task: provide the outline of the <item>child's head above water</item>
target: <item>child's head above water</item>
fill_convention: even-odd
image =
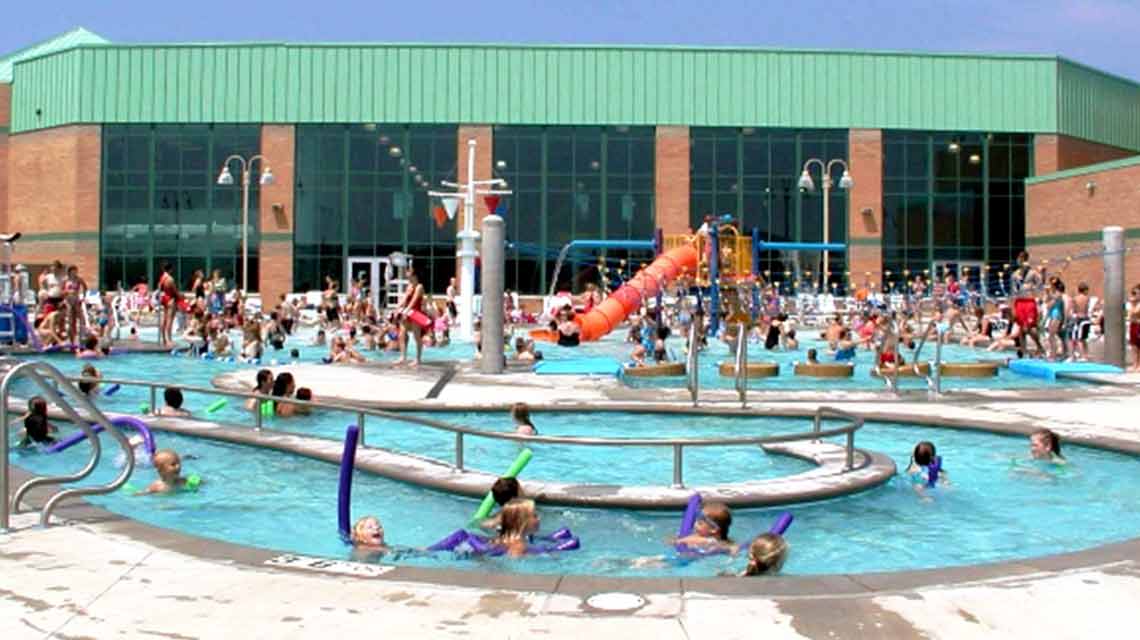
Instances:
[[[181,409],[184,401],[183,395],[179,388],[171,387],[167,387],[164,391],[164,401],[166,405],[174,409]]]
[[[1059,436],[1054,432],[1048,429],[1041,429],[1030,435],[1030,455],[1035,459],[1049,459],[1053,457],[1063,458],[1061,451],[1061,444]]]
[[[33,396],[28,402],[28,412],[31,414],[45,416],[46,418],[48,407],[46,400],[40,396]]]
[[[501,506],[522,495],[520,483],[514,478],[501,477],[496,480],[491,488],[491,493],[495,503]]]
[[[729,531],[732,521],[732,516],[729,507],[723,503],[712,502],[704,505],[700,515],[694,525],[694,533],[703,537],[711,537],[723,541],[729,541]]]
[[[788,551],[788,545],[781,535],[767,532],[758,536],[750,545],[748,563],[744,573],[745,576],[752,576],[776,573],[780,571],[786,559]]]
[[[929,466],[936,460],[936,449],[933,443],[926,441],[922,441],[917,444],[914,449],[912,455],[912,464],[920,466]]]
[[[353,545],[364,547],[381,547],[385,546],[384,537],[384,529],[378,518],[371,516],[366,516],[357,520],[352,529],[351,534],[351,541]]]
[[[516,498],[503,505],[500,522],[500,536],[506,537],[511,536],[524,536],[539,530],[540,520],[535,508],[535,504],[533,500],[522,498]]]
[[[152,458],[152,463],[161,479],[168,483],[176,481],[180,478],[181,472],[181,461],[179,456],[175,451],[168,449],[164,449],[156,452]]]

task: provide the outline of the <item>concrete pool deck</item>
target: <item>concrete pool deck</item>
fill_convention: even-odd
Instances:
[[[511,576],[450,572],[448,582],[399,568],[380,576],[349,575],[351,563],[325,563],[322,570],[303,560],[284,562],[293,569],[265,565],[279,553],[200,539],[139,524],[76,502],[56,512],[71,525],[41,529],[33,526],[37,514],[20,514],[13,531],[0,537],[0,638],[63,637],[303,637],[379,631],[390,637],[518,638],[522,637],[797,638],[1067,638],[1114,637],[1140,623],[1140,542],[1130,541],[1077,553],[998,564],[900,573],[749,579],[599,579],[569,576]],[[856,412],[870,419],[973,426],[1023,433],[1045,423],[1068,440],[1140,452],[1140,396],[1124,387],[1073,387],[1032,392],[958,392],[932,404],[921,394],[803,392],[777,400],[759,392],[749,395],[756,412],[810,413],[819,403]],[[612,389],[613,381],[546,379],[527,375],[489,381],[476,374],[458,373],[437,398],[425,401],[418,373],[381,376],[384,386],[354,370],[353,387],[386,403],[415,401],[416,408],[502,407],[518,399],[580,411],[582,403],[631,408],[646,400],[665,401],[683,411],[687,398],[645,389]],[[645,603],[628,610],[609,612],[591,606],[590,595],[611,590],[638,594]],[[735,413],[733,392],[709,392],[710,409]],[[301,384],[318,385],[316,366]]]

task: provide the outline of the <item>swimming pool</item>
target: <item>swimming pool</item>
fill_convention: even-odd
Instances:
[[[914,443],[922,438],[936,442],[953,485],[936,491],[933,501],[922,501],[901,479],[856,495],[793,507],[796,520],[787,537],[793,550],[784,572],[791,574],[855,573],[944,567],[1023,558],[1079,550],[1140,535],[1139,486],[1135,483],[1136,457],[1065,444],[1071,465],[1063,469],[1013,464],[1010,459],[1026,455],[1026,439],[978,432],[869,423],[859,436],[859,445],[889,453],[904,468]],[[185,471],[199,473],[206,481],[199,493],[165,497],[134,498],[121,493],[90,498],[93,503],[144,522],[197,535],[276,550],[339,558],[351,557],[336,535],[336,466],[276,452],[169,434],[158,434],[159,445],[194,457],[183,462]],[[581,551],[514,561],[502,559],[459,559],[447,554],[416,554],[384,562],[483,571],[631,576],[706,576],[743,566],[743,560],[723,557],[687,562],[667,557],[665,540],[675,532],[679,513],[546,507],[540,509],[545,532],[569,525],[582,540]],[[478,502],[356,472],[353,515],[377,514],[384,523],[390,543],[422,548],[464,524]],[[88,453],[84,445],[53,456],[24,451],[12,452],[13,463],[36,472],[69,471],[81,467]],[[736,510],[731,533],[741,541],[766,529],[781,509]],[[105,481],[114,475],[116,453],[111,447],[90,483]],[[155,477],[152,470],[142,467],[131,482],[139,487]],[[543,452],[538,452],[524,479],[542,469]],[[618,465],[621,461],[599,456],[589,462],[594,466]],[[643,418],[628,423],[641,425],[641,436],[650,428]],[[795,419],[783,429],[797,428],[803,420]]]

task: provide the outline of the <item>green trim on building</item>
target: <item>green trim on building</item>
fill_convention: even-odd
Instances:
[[[1094,164],[1034,177],[1026,178],[1026,184],[1031,185],[1085,175],[1140,165],[1140,155],[1127,158]]]
[[[288,243],[292,244],[293,240],[293,231],[288,232],[278,232],[262,233],[260,236],[261,243]]]
[[[98,242],[101,234],[97,231],[69,231],[67,232],[23,233],[21,237],[21,244],[28,242],[50,242],[73,241],[80,242],[91,241]]]
[[[1071,244],[1083,244],[1102,241],[1103,236],[1101,231],[1092,231],[1090,232],[1079,232],[1038,236],[1030,236],[1026,238],[1026,247]],[[1140,239],[1140,228],[1125,228],[1125,239]]]
[[[15,63],[25,60],[38,58],[59,51],[71,49],[77,46],[108,44],[107,40],[100,36],[81,27],[78,27],[60,35],[23,48],[10,53],[0,58],[0,83],[13,83],[13,70]]]
[[[847,246],[857,246],[880,247],[882,242],[882,237],[848,237]]]

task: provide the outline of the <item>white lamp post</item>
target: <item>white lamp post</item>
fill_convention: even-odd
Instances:
[[[823,199],[823,244],[829,244],[829,225],[830,219],[829,194],[832,184],[830,175],[833,166],[837,164],[843,167],[843,173],[838,184],[840,189],[848,190],[853,187],[854,182],[849,172],[848,166],[843,159],[833,159],[825,164],[822,160],[813,157],[805,162],[798,186],[809,192],[814,192],[815,185],[809,172],[810,167],[814,164],[818,164],[822,173]],[[829,251],[825,248],[823,252],[823,264],[821,289],[825,294],[828,290],[829,264]]]
[[[260,154],[247,159],[237,154],[230,156],[224,161],[222,169],[216,181],[218,185],[226,186],[234,184],[234,179],[229,169],[230,163],[234,160],[239,161],[242,174],[242,231],[241,235],[242,255],[242,294],[248,294],[248,226],[250,177],[254,162],[260,162],[264,170],[260,175],[260,185],[272,185],[275,180],[271,170],[266,164],[266,159]]]
[[[476,189],[479,185],[491,186],[506,186],[506,181],[499,179],[475,180],[476,139],[468,139],[467,183],[440,182],[443,186],[454,188],[452,192],[429,191],[429,196],[442,198],[449,215],[454,212],[459,200],[463,200],[465,220],[462,230],[457,233],[459,248],[457,255],[460,260],[460,295],[458,308],[460,325],[460,337],[465,340],[472,340],[474,314],[473,310],[475,277],[475,259],[478,254],[476,242],[480,235],[474,227],[475,198],[480,195],[510,195],[512,191],[504,189]]]

